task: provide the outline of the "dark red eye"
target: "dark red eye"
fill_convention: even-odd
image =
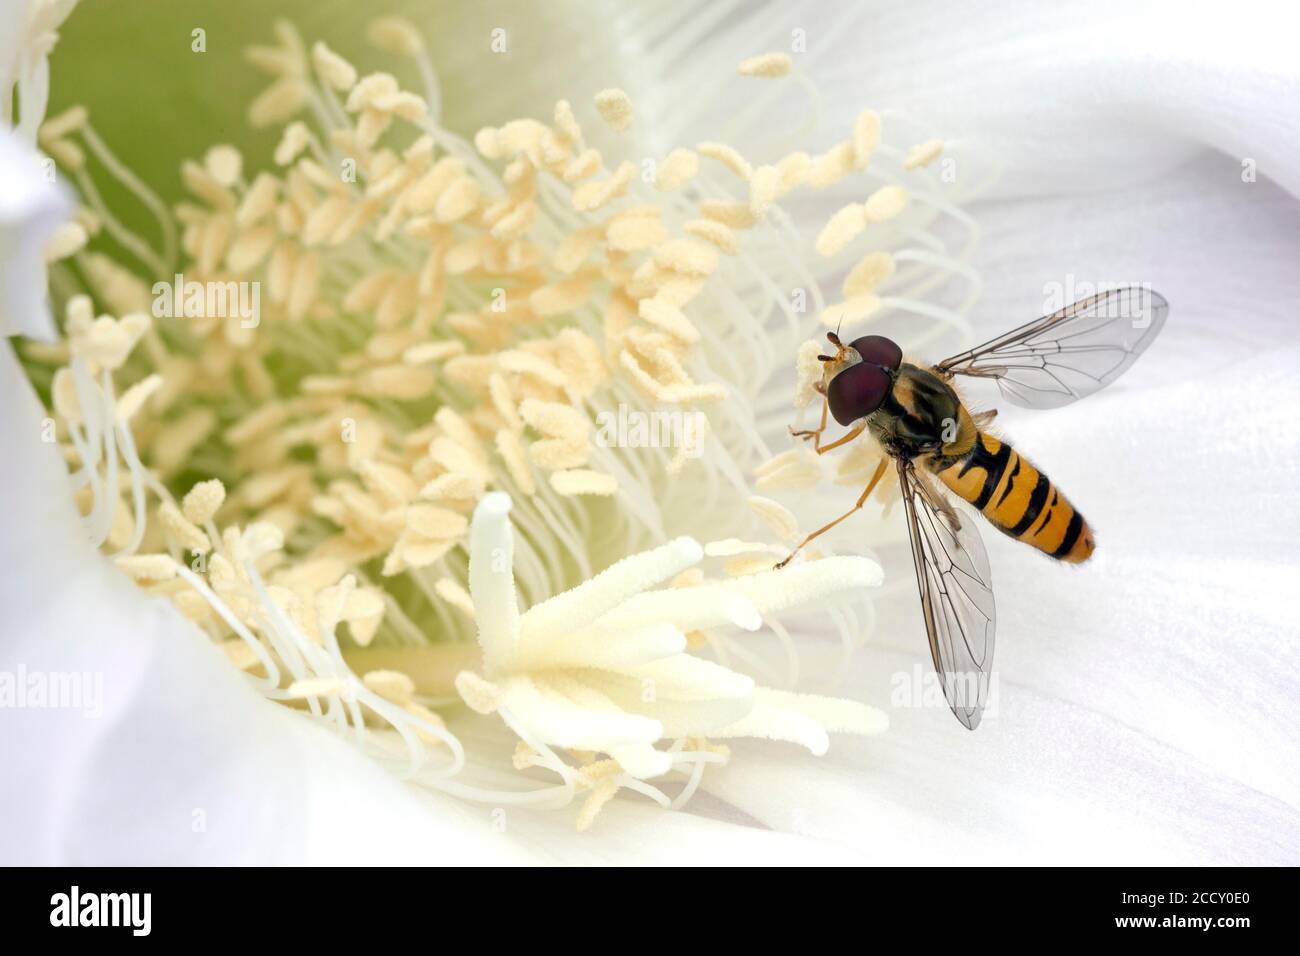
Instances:
[[[877,335],[870,335],[855,339],[850,346],[857,351],[865,363],[884,367],[896,372],[901,364],[902,353],[899,346],[891,340],[883,336]]]
[[[834,376],[827,387],[827,395],[830,411],[838,423],[845,426],[873,412],[881,405],[891,388],[891,379],[888,373],[877,365],[864,362],[848,367]]]

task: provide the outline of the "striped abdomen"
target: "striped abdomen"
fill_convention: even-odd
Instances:
[[[1051,481],[1010,445],[984,432],[979,432],[971,451],[940,468],[931,467],[937,477],[957,495],[974,505],[995,526],[1010,536],[1031,545],[1056,559],[1076,564],[1088,560],[1094,549],[1094,539],[1088,523]]]

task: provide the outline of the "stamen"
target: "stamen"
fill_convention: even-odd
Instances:
[[[738,71],[742,76],[776,78],[788,75],[792,68],[792,60],[789,54],[781,52],[770,52],[751,57],[744,60],[739,64]]]
[[[622,132],[630,127],[633,117],[633,108],[630,98],[622,89],[610,88],[597,93],[594,99],[595,106],[603,118],[615,132]]]
[[[903,168],[909,171],[929,165],[942,154],[945,145],[942,139],[933,139],[913,146],[908,152],[903,162]]]

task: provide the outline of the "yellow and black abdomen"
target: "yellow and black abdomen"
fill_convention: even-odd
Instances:
[[[1094,538],[1088,523],[1049,479],[1007,443],[981,431],[969,452],[951,461],[932,462],[931,470],[953,492],[973,505],[999,530],[1042,551],[1052,557],[1070,563],[1086,562],[1094,550]]]

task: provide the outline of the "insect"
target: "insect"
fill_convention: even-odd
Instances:
[[[869,433],[885,453],[854,508],[804,539],[778,567],[783,567],[810,542],[862,508],[892,461],[897,471],[931,655],[950,708],[962,725],[977,728],[987,699],[995,633],[995,607],[989,561],[976,524],[957,510],[949,495],[965,501],[1002,532],[1066,563],[1084,563],[1096,545],[1089,523],[1051,480],[1008,443],[985,431],[996,410],[971,414],[951,384],[956,376],[995,380],[1008,402],[1035,409],[1061,407],[1100,390],[1127,370],[1156,337],[1168,314],[1168,302],[1144,287],[1130,286],[1096,294],[932,366],[911,362],[891,339],[870,334],[845,345],[835,333],[827,333],[836,355],[819,357],[825,365],[818,389],[824,398],[819,428],[792,432],[823,454]],[[833,442],[822,445],[828,414],[850,431]]]

